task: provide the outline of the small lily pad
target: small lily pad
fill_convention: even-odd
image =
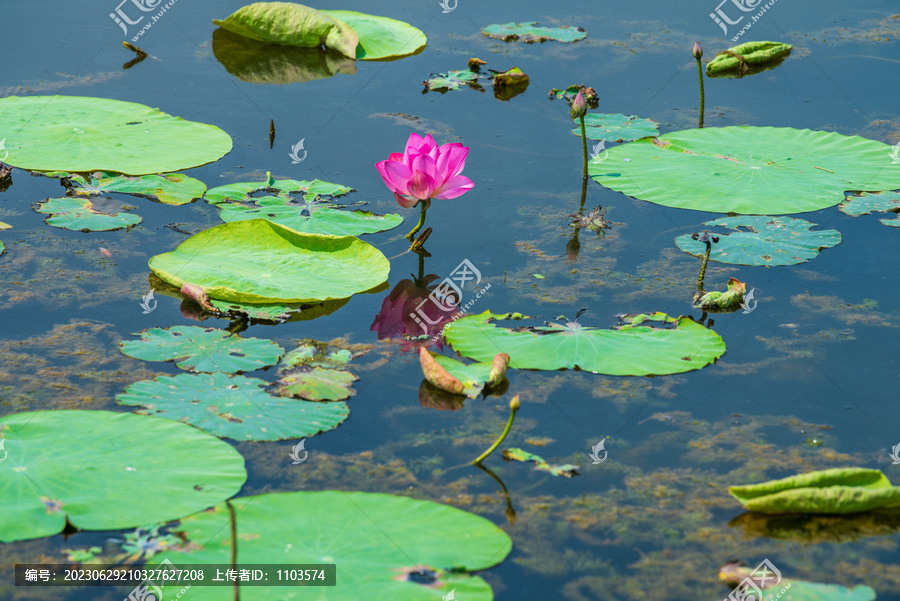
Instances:
[[[348,417],[349,409],[345,403],[324,404],[280,398],[269,394],[262,388],[269,384],[261,379],[217,373],[208,374],[180,374],[173,377],[165,376],[133,383],[115,398],[118,404],[141,406],[140,412],[187,423],[217,436],[239,440],[270,441],[308,437],[318,433],[334,429]]]
[[[89,180],[80,175],[68,175],[67,179],[74,187],[75,195],[98,195],[111,192],[123,193],[148,198],[154,201],[172,205],[184,205],[203,196],[206,186],[203,182],[179,173],[156,175],[146,175],[133,177],[105,172],[95,172]]]
[[[63,198],[50,198],[45,201],[35,203],[33,207],[36,212],[52,215],[45,219],[46,223],[57,228],[86,232],[93,231],[110,231],[132,226],[141,222],[142,218],[138,215],[127,213],[105,213],[95,210],[91,201],[83,198],[61,197]]]
[[[243,338],[223,330],[193,326],[174,326],[167,329],[151,328],[140,332],[141,340],[120,342],[120,350],[127,356],[149,361],[175,361],[179,368],[194,372],[222,372],[231,373],[252,371],[276,364],[284,351],[279,345],[269,340],[254,338]]]
[[[845,199],[839,206],[839,210],[848,215],[856,216],[878,212],[887,212],[900,213],[900,193],[892,191],[868,192],[847,195]],[[882,224],[894,227],[900,227],[900,216],[890,219],[879,219]]]
[[[588,34],[580,27],[567,26],[559,27],[540,27],[537,22],[510,23],[489,25],[482,30],[485,35],[508,42],[517,41],[527,43],[544,42],[550,40],[565,42],[573,42],[585,38]]]
[[[420,362],[426,381],[439,389],[456,394],[462,394],[470,398],[476,398],[485,387],[495,386],[504,380],[506,371],[509,365],[510,357],[504,353],[497,354],[491,362],[474,363],[469,365],[445,356],[427,351],[425,347],[420,347]]]
[[[286,179],[282,180],[275,180],[270,173],[267,173],[267,180],[262,182],[239,182],[221,186],[208,190],[204,197],[210,204],[217,204],[228,201],[239,202],[252,202],[256,197],[281,193],[288,195],[302,193],[308,197],[314,197],[325,196],[338,197],[353,191],[353,188],[316,179],[311,181]]]
[[[750,41],[728,49],[717,54],[706,66],[706,74],[711,77],[729,72],[742,71],[746,72],[748,68],[759,67],[782,60],[790,54],[793,45],[767,41]]]
[[[358,36],[355,58],[359,60],[390,60],[414,54],[424,48],[427,42],[425,33],[408,23],[399,20],[347,10],[322,10],[321,12],[349,25]]]
[[[423,83],[426,89],[434,91],[458,90],[462,85],[470,85],[478,80],[480,74],[468,70],[452,70],[445,73],[433,74],[427,79]]]
[[[900,487],[894,487],[880,470],[857,468],[836,468],[812,472],[757,484],[729,487],[729,493],[750,511],[775,514],[798,513],[829,514],[849,514],[880,508],[900,507]]]
[[[841,234],[835,230],[811,230],[816,224],[800,219],[785,217],[753,216],[734,216],[704,222],[705,227],[727,227],[738,231],[730,234],[718,235],[719,242],[712,245],[710,260],[724,263],[759,266],[790,265],[802,263],[816,257],[822,249],[833,247],[841,242]],[[690,233],[676,238],[676,243],[681,250],[696,256],[704,256],[706,249],[705,243],[693,240]],[[750,231],[744,231],[738,228],[746,228]]]
[[[707,292],[695,302],[694,307],[712,311],[721,310],[725,310],[738,307],[742,305],[746,291],[746,284],[734,278],[730,278],[727,284],[727,292],[715,291]]]
[[[592,113],[588,113],[585,117],[585,134],[588,139],[618,142],[630,141],[658,134],[658,123],[650,119],[642,118],[633,115]],[[580,137],[581,132],[580,125],[571,131]]]
[[[318,367],[302,366],[282,372],[275,384],[274,392],[279,395],[306,399],[310,401],[335,401],[345,399],[355,395],[355,390],[352,390],[353,382],[360,378],[348,371]]]
[[[506,461],[535,462],[535,469],[547,472],[554,476],[561,476],[569,478],[580,474],[577,471],[578,465],[566,464],[555,466],[548,464],[541,456],[531,453],[519,448],[503,449],[502,455]]]
[[[290,368],[305,365],[313,367],[336,368],[345,367],[352,359],[361,356],[343,348],[334,348],[329,345],[311,341],[302,343],[295,349],[286,354],[282,360],[280,365]]]

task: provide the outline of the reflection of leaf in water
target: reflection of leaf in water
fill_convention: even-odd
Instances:
[[[332,51],[328,52],[320,48],[299,48],[261,42],[247,38],[220,28],[214,31],[212,44],[214,56],[232,75],[245,82],[269,84],[282,84],[303,82],[329,78],[339,73],[356,74],[355,61]]]
[[[762,537],[799,542],[804,544],[852,542],[864,537],[881,536],[889,536],[900,531],[900,510],[895,509],[840,516],[786,515],[771,515],[749,512],[740,515],[729,522],[729,526],[742,528],[744,535],[753,538]]]

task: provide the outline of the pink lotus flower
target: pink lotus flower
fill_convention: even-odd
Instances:
[[[421,201],[423,211],[429,207],[432,199],[442,200],[456,198],[474,187],[474,183],[468,178],[461,175],[469,149],[460,143],[450,143],[438,146],[430,134],[423,138],[415,133],[411,133],[404,154],[392,153],[388,160],[377,162],[376,167],[387,186],[394,194],[396,200],[403,208],[411,208]]]

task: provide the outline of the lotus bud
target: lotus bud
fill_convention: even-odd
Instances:
[[[521,405],[518,393],[511,399],[510,403],[510,407],[511,411],[515,412],[519,410],[521,406]]]
[[[587,111],[587,103],[582,90],[579,91],[574,100],[571,107],[571,115],[573,119],[583,117]]]
[[[703,53],[702,48],[699,42],[695,41],[693,45],[692,52],[694,58],[698,60],[702,58]]]

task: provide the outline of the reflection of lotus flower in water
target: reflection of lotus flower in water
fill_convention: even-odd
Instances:
[[[436,287],[439,276],[432,274],[418,280],[406,279],[398,283],[384,300],[381,309],[370,328],[378,333],[378,339],[390,339],[403,340],[403,350],[407,351],[415,347],[413,340],[421,338],[423,344],[428,345],[433,337],[440,334],[443,327],[450,321],[455,312],[442,311],[438,304],[429,298]],[[439,335],[436,341],[438,348],[443,348],[443,340]]]

